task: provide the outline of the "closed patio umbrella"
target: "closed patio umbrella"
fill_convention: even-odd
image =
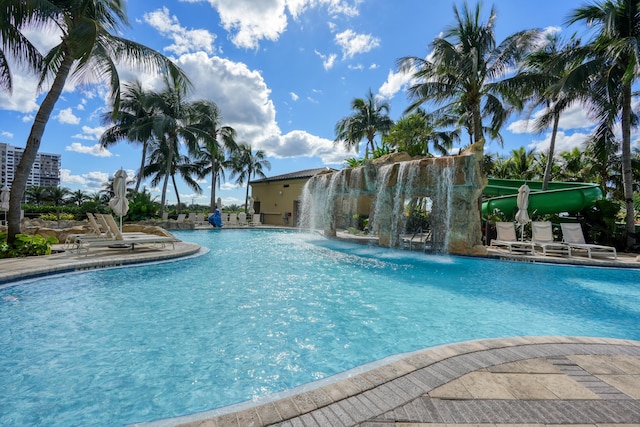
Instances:
[[[6,186],[8,185],[4,185],[0,191],[0,210],[3,210],[5,213],[5,217],[4,220],[6,224],[6,213],[9,209],[10,191],[10,189]]]
[[[120,216],[120,231],[122,231],[122,217],[128,213],[129,203],[126,197],[126,182],[128,175],[122,168],[115,173],[113,183],[114,197],[108,202],[115,215]]]
[[[517,223],[521,225],[521,240],[523,240],[524,232],[524,226],[531,221],[530,220],[527,209],[528,209],[528,201],[530,189],[526,183],[518,189],[517,204],[518,210],[515,217]]]
[[[220,197],[218,197],[216,203],[216,207],[221,210],[222,208],[222,201]]]

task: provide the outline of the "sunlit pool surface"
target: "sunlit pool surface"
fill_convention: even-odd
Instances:
[[[180,239],[211,248],[201,257],[157,265],[94,271],[35,280],[0,290],[0,426],[120,425],[190,414],[248,400],[317,380],[390,355],[436,345],[472,339],[529,335],[569,335],[640,339],[640,270],[570,267],[429,255],[328,241],[319,236],[282,231],[210,230],[175,232]]]

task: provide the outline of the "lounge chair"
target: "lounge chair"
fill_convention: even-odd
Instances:
[[[179,214],[176,220],[176,222],[180,223],[184,222],[186,218],[186,214]]]
[[[135,244],[157,244],[163,247],[169,242],[175,248],[174,244],[176,240],[174,237],[162,236],[141,232],[137,232],[121,233],[115,220],[112,215],[103,215],[102,217],[109,229],[109,237],[97,239],[82,239],[78,240],[77,245],[79,251],[83,249],[88,250],[93,247],[119,247],[135,249]]]
[[[498,247],[502,246],[508,248],[510,254],[514,253],[521,253],[535,255],[535,247],[533,242],[529,241],[518,241],[514,223],[510,222],[497,222],[496,225],[497,237],[491,241],[490,246],[493,247]]]
[[[238,214],[238,224],[242,226],[248,225],[247,224],[246,217],[246,213],[242,212]]]
[[[262,215],[258,214],[253,214],[251,219],[250,224],[252,226],[258,226],[262,225],[260,216]]]
[[[229,213],[228,225],[233,226],[234,226],[238,225],[237,218],[237,214],[233,213],[231,213],[230,215]],[[225,224],[223,219],[223,225]]]
[[[190,214],[189,212],[188,220],[191,222],[196,223],[197,219],[196,213],[195,212],[191,212]]]
[[[571,247],[563,242],[554,241],[553,235],[552,224],[550,221],[532,221],[532,240],[536,248],[542,249],[543,255],[552,254],[566,255],[571,256]]]
[[[586,243],[581,225],[578,223],[561,223],[561,227],[563,236],[563,240],[567,245],[571,247],[572,251],[578,250],[582,250],[586,251],[589,258],[592,258],[592,255],[613,255],[615,260],[617,257],[617,253],[615,247],[595,244]]]
[[[206,224],[205,220],[204,215],[203,213],[197,213],[196,216],[196,225],[200,225],[201,226]]]
[[[95,218],[91,212],[86,213],[89,223],[90,229],[88,233],[81,233],[71,234],[67,235],[64,244],[70,249],[72,244],[74,246],[79,239],[88,239],[105,238],[109,237],[108,230],[102,230],[98,224]]]
[[[164,221],[168,221],[169,217],[169,213],[167,212],[163,212],[162,216],[162,220]]]

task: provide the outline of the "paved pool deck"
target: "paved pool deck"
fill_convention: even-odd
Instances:
[[[395,356],[310,384],[254,401],[183,417],[142,424],[149,426],[221,427],[270,426],[295,427],[353,426],[368,427],[436,427],[455,426],[478,427],[513,427],[562,426],[585,427],[640,426],[640,341],[584,337],[514,337],[456,343]],[[94,248],[82,253],[67,251],[44,257],[0,260],[0,288],[10,286],[14,281],[43,275],[181,258],[198,254],[200,246],[186,242],[160,247],[136,245],[135,250],[116,248]],[[511,255],[501,250],[490,250],[489,256],[523,262],[556,262],[613,267],[640,267],[637,255],[620,254],[618,260],[606,259],[536,257]]]

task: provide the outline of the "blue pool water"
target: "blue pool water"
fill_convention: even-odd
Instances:
[[[440,344],[480,338],[526,335],[572,335],[640,339],[640,270],[569,267],[441,256],[354,245],[293,232],[226,230],[177,232],[177,237],[211,248],[207,254],[196,258],[150,266],[103,270],[39,279],[0,290],[0,426],[40,425],[45,426],[99,425],[112,426],[184,415],[240,402],[314,381],[390,355]]]

